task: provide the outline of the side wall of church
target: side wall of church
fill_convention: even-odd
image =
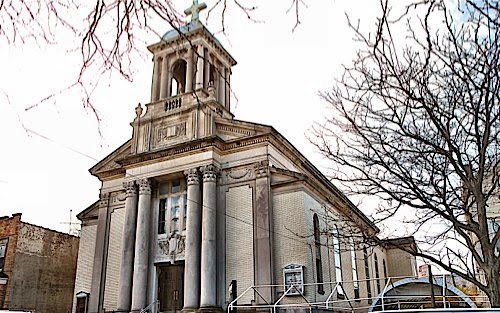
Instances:
[[[104,298],[104,308],[108,311],[117,309],[117,305],[119,289],[120,268],[121,264],[122,242],[123,230],[125,219],[125,208],[115,208],[111,214],[109,238],[108,254],[106,270],[106,276]]]
[[[273,204],[273,225],[274,229],[273,240],[274,272],[276,284],[283,284],[283,268],[291,264],[296,264],[305,266],[304,271],[304,283],[312,282],[311,259],[311,251],[306,239],[301,237],[300,234],[304,234],[306,230],[304,207],[304,191],[293,191],[291,192],[273,194],[272,198]],[[298,303],[303,302],[301,296],[294,296],[283,299],[282,303]],[[278,287],[276,291],[279,298],[283,293],[283,288]]]
[[[250,185],[242,185],[244,186],[233,187],[229,188],[226,195],[226,254],[225,258],[226,266],[226,286],[230,286],[231,280],[237,280],[239,295],[247,288],[254,285],[254,266],[253,262],[254,258],[253,227],[253,191]],[[253,292],[247,292],[238,302],[238,304],[250,304],[254,297]]]
[[[75,289],[73,297],[73,307],[72,312],[75,312],[76,306],[76,294],[81,291],[89,293],[91,288],[92,278],[93,264],[95,249],[97,226],[96,224],[92,225],[86,225],[82,226],[80,238],[80,244],[78,254],[77,270],[76,272]]]

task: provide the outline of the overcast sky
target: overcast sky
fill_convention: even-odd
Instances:
[[[79,69],[79,55],[68,50],[76,45],[69,38],[63,38],[63,43],[52,45],[19,44],[10,46],[0,40],[0,128],[2,149],[0,155],[0,216],[21,212],[24,221],[57,230],[67,232],[71,208],[74,216],[98,199],[100,185],[98,179],[89,174],[88,169],[130,138],[132,130],[129,124],[133,119],[135,105],[149,102],[152,64],[145,46],[138,48],[146,53],[133,59],[134,76],[132,84],[116,75],[103,77],[92,96],[102,121],[98,125],[93,114],[84,108],[78,90],[65,91],[53,99],[27,111],[25,109],[46,96],[58,91],[74,81]],[[239,101],[233,100],[233,112],[237,119],[272,125],[305,155],[323,170],[321,157],[316,153],[305,137],[312,124],[328,114],[326,103],[317,96],[318,92],[329,88],[342,73],[342,64],[350,64],[355,52],[352,32],[347,27],[345,13],[360,19],[363,26],[373,26],[375,14],[378,10],[378,0],[352,1],[304,0],[307,5],[300,10],[301,24],[292,32],[295,17],[293,12],[286,13],[291,1],[261,1],[255,17],[264,22],[252,23],[236,10],[229,11],[226,17],[227,37],[220,33],[219,17],[214,15],[206,23],[206,11],[201,13],[201,19],[239,63],[233,68],[232,87]],[[178,9],[182,10],[190,5],[190,0],[177,0]],[[165,24],[158,32],[163,33],[171,28]],[[156,42],[157,38],[146,38],[149,44]],[[209,7],[216,1],[206,0]]]

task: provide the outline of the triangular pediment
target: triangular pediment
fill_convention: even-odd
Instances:
[[[110,154],[100,161],[89,170],[91,174],[96,176],[100,173],[119,170],[123,167],[118,161],[122,160],[131,154],[131,141],[133,140],[129,140]]]
[[[216,135],[220,138],[226,141],[265,134],[271,132],[271,127],[265,125],[231,119],[216,119],[215,123]]]
[[[304,175],[298,172],[288,170],[279,168],[277,168],[273,166],[271,169],[271,185],[276,186],[276,185],[292,183],[300,181],[304,181],[305,177]]]
[[[97,200],[85,209],[78,214],[77,213],[77,218],[82,221],[85,220],[94,219],[98,219],[99,203],[101,201]]]

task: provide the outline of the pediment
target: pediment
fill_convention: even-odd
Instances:
[[[305,176],[303,174],[296,172],[284,169],[273,167],[271,169],[271,185],[275,186],[276,185],[292,183],[305,180]]]
[[[82,221],[92,219],[98,219],[99,203],[101,201],[97,200],[77,215],[77,218]]]
[[[215,122],[215,128],[217,136],[225,141],[228,141],[248,137],[259,135],[271,132],[271,127],[259,124],[241,121],[232,119],[233,120],[223,119],[217,119]]]
[[[131,144],[132,140],[128,140],[128,141],[114,151],[99,162],[95,165],[89,170],[92,175],[97,175],[104,172],[120,170],[122,167],[118,161],[122,160],[131,154]]]

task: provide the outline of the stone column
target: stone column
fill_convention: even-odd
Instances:
[[[204,47],[200,44],[197,49],[197,59],[196,80],[196,84],[195,89],[198,89],[203,88],[204,78],[204,51]]]
[[[202,236],[201,261],[201,283],[200,308],[213,308],[217,306],[216,301],[217,290],[216,281],[216,216],[217,212],[216,207],[216,186],[217,170],[214,165],[207,165],[202,168],[203,176],[203,191]]]
[[[186,76],[186,81],[185,92],[190,92],[192,91],[193,79],[193,58],[192,47],[188,48],[187,57]]]
[[[199,308],[200,300],[200,266],[201,244],[201,198],[199,176],[198,170],[195,168],[185,172],[187,179],[187,209],[185,259],[184,300],[184,311],[194,311]]]
[[[165,99],[167,96],[168,91],[169,67],[169,60],[166,55],[163,58],[161,73],[161,77],[160,94],[160,99]]]
[[[122,253],[120,273],[120,279],[118,293],[118,310],[130,311],[131,305],[132,281],[133,276],[135,243],[137,218],[137,184],[133,181],[123,183],[126,192],[125,209],[125,221],[122,242]]]
[[[151,182],[148,178],[139,180],[139,188],[138,211],[135,247],[134,268],[133,277],[132,300],[132,310],[136,310],[139,311],[148,305],[147,301],[148,267],[149,245],[149,235],[151,203]]]
[[[226,107],[229,112],[230,110],[230,94],[231,90],[230,83],[230,69],[226,69],[225,72],[225,107]]]
[[[109,236],[109,224],[110,220],[109,207],[109,193],[104,193],[100,195],[100,199],[98,215],[98,219],[96,239],[93,268],[91,290],[89,300],[89,312],[103,312],[103,306],[105,282],[106,273],[107,255]]]
[[[160,63],[159,65],[161,59],[157,58],[153,58],[153,63],[154,63],[152,83],[151,96],[151,102],[157,101],[158,100],[159,86],[159,74],[161,70],[160,65]]]
[[[221,66],[219,69],[219,78],[218,95],[219,103],[225,106],[225,86],[224,71],[224,67]]]

